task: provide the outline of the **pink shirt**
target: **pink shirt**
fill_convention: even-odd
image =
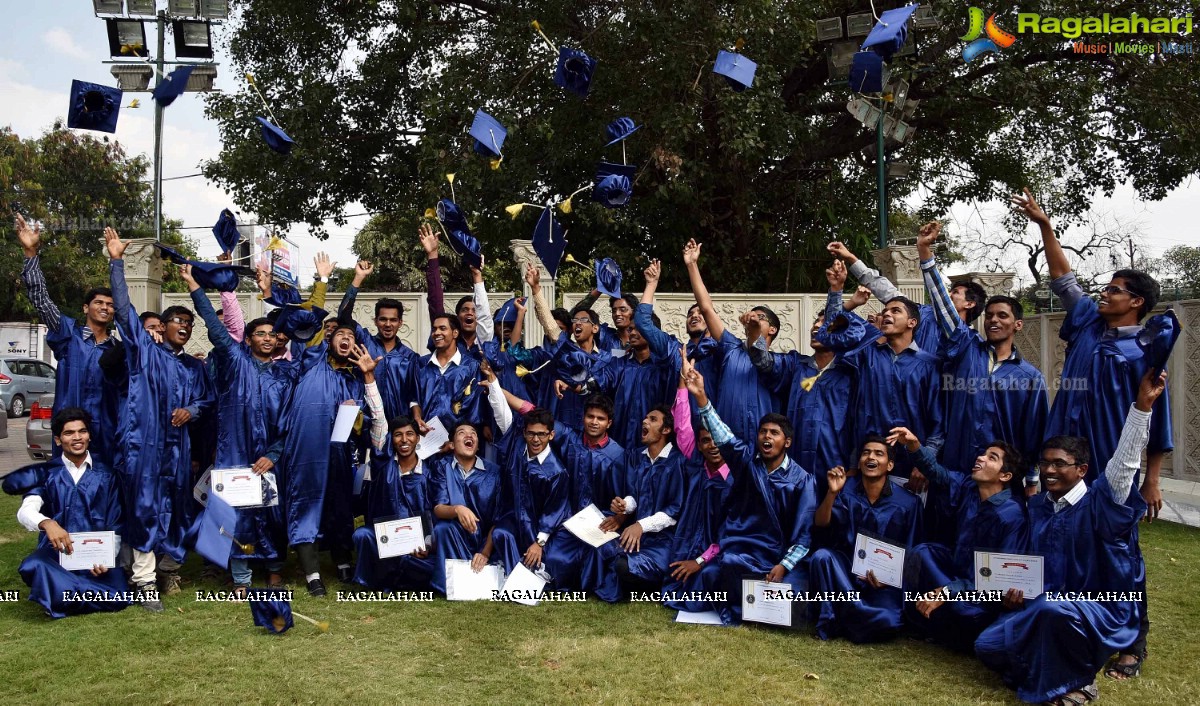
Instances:
[[[675,442],[682,453],[689,459],[693,458],[696,452],[696,436],[692,426],[689,394],[686,388],[678,388],[673,405],[672,412],[676,425],[674,430]],[[723,463],[717,471],[710,470],[705,462],[704,467],[708,477],[712,478],[719,474],[722,479],[727,479],[730,471],[727,464]],[[711,562],[720,552],[719,544],[713,543],[701,555],[705,562]]]

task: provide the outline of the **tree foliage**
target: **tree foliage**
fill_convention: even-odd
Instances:
[[[388,214],[393,232],[412,234],[426,208],[449,193],[443,174],[456,173],[456,194],[491,259],[506,258],[509,238],[528,238],[536,218],[527,211],[512,221],[503,210],[510,202],[559,200],[589,181],[599,159],[621,160],[620,146],[605,147],[604,126],[623,115],[645,126],[627,142],[627,159],[638,167],[632,202],[625,209],[607,210],[576,196],[573,213],[563,217],[576,259],[615,256],[629,273],[654,256],[673,264],[689,236],[702,240],[713,287],[733,291],[805,289],[823,282],[823,245],[836,237],[863,251],[873,244],[876,222],[873,131],[864,130],[846,111],[848,88],[829,81],[825,45],[816,41],[815,19],[868,10],[860,0],[704,0],[699,2],[594,0],[428,0],[413,2],[314,0],[299,12],[290,0],[245,0],[231,30],[229,55],[235,70],[251,72],[296,146],[288,158],[265,149],[253,118],[262,113],[258,98],[248,89],[209,96],[208,113],[219,121],[223,150],[204,170],[264,222],[305,222],[315,227],[353,203]],[[1200,66],[1186,59],[1074,54],[1062,36],[1026,34],[1001,53],[965,65],[961,58],[964,4],[937,0],[930,3],[942,27],[912,33],[919,55],[895,60],[891,70],[911,82],[910,98],[921,99],[914,140],[894,153],[912,166],[909,180],[892,185],[893,204],[923,187],[917,220],[941,215],[957,200],[996,200],[1030,183],[1057,220],[1082,218],[1093,196],[1129,179],[1145,199],[1159,199],[1200,167],[1196,86]],[[552,85],[555,56],[529,26],[534,18],[556,42],[583,49],[599,61],[589,96],[583,100]],[[475,108],[484,108],[510,129],[499,171],[472,150],[467,131]],[[739,42],[758,66],[753,88],[738,94],[710,71],[716,52]],[[1177,15],[1177,2],[1117,2],[1104,6],[1109,14]],[[1095,15],[1094,2],[1062,0],[1039,4],[1044,16],[1073,17]],[[1002,26],[1015,30],[1014,1],[989,5]],[[666,267],[663,288],[679,288],[687,282],[682,267]]]
[[[0,128],[0,213],[10,224],[13,212],[42,223],[41,263],[52,299],[67,313],[77,313],[88,288],[108,285],[108,268],[103,246],[103,227],[116,227],[124,238],[153,237],[153,204],[150,185],[145,179],[149,163],[143,156],[129,157],[118,143],[97,139],[87,133],[67,130],[58,122],[40,137],[23,139],[7,128]],[[20,295],[0,297],[0,321],[34,320],[37,314],[26,297],[20,275],[24,256],[14,237],[11,224],[6,226],[9,241],[0,251],[0,279],[5,291]],[[195,251],[180,235],[177,222],[164,221],[163,241],[178,246],[189,255]],[[175,269],[170,267],[163,286],[167,291],[184,291]]]

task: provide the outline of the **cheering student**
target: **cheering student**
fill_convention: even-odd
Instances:
[[[826,247],[832,254],[845,262],[851,275],[862,285],[867,287],[880,301],[887,302],[903,295],[897,286],[877,271],[870,268],[841,242],[832,242]],[[986,293],[978,283],[963,282],[954,284],[949,293],[956,316],[969,325],[982,315]],[[918,312],[919,322],[914,332],[914,340],[921,349],[934,354],[939,347],[939,331],[934,319],[933,305],[921,305]]]
[[[341,582],[351,582],[353,575],[351,560],[353,523],[352,502],[359,421],[344,442],[331,439],[339,409],[346,403],[356,405],[361,400],[366,403],[371,447],[378,449],[386,443],[387,426],[374,377],[376,362],[365,348],[355,343],[357,325],[352,320],[343,318],[334,334],[324,344],[306,350],[300,364],[302,372],[284,416],[284,443],[280,461],[281,489],[289,544],[296,550],[309,594],[316,596],[326,595],[326,588],[320,574],[317,542],[331,553]]]
[[[626,450],[621,487],[608,504],[612,514],[600,524],[602,531],[621,531],[620,540],[603,545],[607,576],[596,590],[597,598],[614,603],[630,591],[658,591],[669,572],[670,550],[683,499],[683,455],[673,444],[675,424],[670,406],[663,404],[652,408],[643,419],[639,447]]]
[[[90,452],[98,462],[108,465],[114,462],[118,415],[118,397],[107,383],[99,364],[100,357],[117,342],[107,331],[113,320],[114,304],[111,290],[107,288],[93,288],[84,293],[83,323],[63,314],[50,297],[40,263],[41,227],[31,227],[19,213],[14,218],[17,238],[24,252],[24,263],[21,273],[27,295],[47,329],[46,342],[57,359],[54,412],[69,407],[80,407],[88,413],[93,431]]]
[[[691,420],[690,396],[685,382],[693,370],[693,364],[684,357],[685,349],[681,354],[682,361],[677,391],[672,413],[676,423],[675,436],[680,450],[687,460],[684,466],[685,492],[683,506],[671,551],[670,575],[663,587],[665,605],[669,608],[691,612],[717,610],[721,605],[698,596],[705,594],[712,595],[719,589],[718,563],[714,560],[721,554],[720,539],[726,524],[732,482],[729,478],[730,471],[710,431],[704,426],[694,432]],[[700,377],[699,389],[703,389],[703,376]]]
[[[711,336],[719,342],[714,354],[721,371],[715,398],[716,411],[738,439],[756,438],[761,417],[776,412],[779,406],[774,396],[760,381],[756,370],[747,352],[747,348],[753,341],[743,342],[728,331],[716,309],[698,267],[701,245],[693,239],[685,246],[683,254],[693,292]],[[757,306],[750,309],[747,316],[762,323],[762,336],[768,349],[779,331],[780,323],[776,314],[766,306]]]
[[[772,353],[760,345],[750,345],[748,352],[763,382],[785,401],[784,410],[797,435],[787,453],[804,469],[817,469],[851,465],[853,429],[850,406],[855,397],[855,380],[853,369],[841,362],[838,353],[853,350],[878,338],[881,332],[852,311],[866,302],[869,291],[861,287],[844,306],[842,294],[846,279],[846,269],[838,259],[826,271],[829,288],[825,310],[817,316],[810,329],[810,344],[814,351],[812,357],[795,351],[779,354]],[[828,345],[816,336],[827,318],[837,321],[826,330]],[[825,476],[816,474],[818,496],[823,495]]]
[[[400,339],[398,334],[403,322],[404,308],[402,302],[392,298],[384,297],[375,302],[374,309],[374,321],[377,333],[372,336],[363,326],[356,329],[356,341],[369,351],[373,358],[380,358],[375,373],[387,418],[394,419],[411,414],[411,406],[416,400],[416,379],[421,357]],[[353,280],[343,297],[338,310],[340,318],[352,316],[359,289],[366,278],[374,272],[374,266],[370,261],[360,260],[356,264]]]
[[[477,428],[467,420],[460,420],[450,428],[452,449],[434,463],[430,480],[434,503],[433,560],[432,588],[446,594],[446,559],[469,560],[473,569],[479,572],[490,562],[494,549],[492,533],[497,521],[508,511],[503,502],[502,471],[495,465],[488,464],[478,456],[479,436]]]
[[[119,594],[128,589],[123,569],[95,565],[88,571],[68,571],[60,566],[59,553],[70,554],[79,548],[71,533],[113,531],[118,537],[123,531],[119,484],[110,469],[93,458],[90,452],[90,420],[84,409],[68,407],[60,410],[52,416],[51,427],[55,443],[63,450],[61,455],[37,468],[38,478],[29,480],[17,517],[19,523],[31,532],[40,532],[37,549],[22,561],[17,572],[30,588],[29,600],[38,603],[50,618],[60,618],[75,614],[121,610],[130,603]],[[141,604],[150,611],[162,611],[158,597],[146,596]]]
[[[336,327],[336,321],[326,321],[320,330],[305,342],[298,340],[293,341],[289,335],[281,330],[276,330],[276,345],[273,355],[274,359],[287,361],[299,370],[299,361],[306,349],[315,347],[326,341]],[[317,273],[309,298],[299,306],[307,310],[324,309],[329,277],[335,263],[330,263],[326,254],[320,252],[314,261]],[[238,323],[244,320],[235,294],[231,301],[223,296],[222,300],[224,325],[234,339],[241,342],[244,332],[243,327]],[[256,270],[256,283],[259,289],[259,299],[269,303],[276,302],[272,274],[268,269],[260,268]],[[278,308],[268,312],[266,316],[274,324],[284,309]]]
[[[718,609],[724,624],[735,624],[741,620],[742,580],[747,574],[763,575],[767,581],[789,583],[797,592],[805,589],[807,565],[802,562],[812,546],[812,517],[816,506],[815,483],[811,475],[786,455],[794,434],[790,422],[780,413],[768,413],[760,420],[753,448],[737,437],[713,408],[704,390],[703,378],[693,369],[686,379],[687,388],[699,405],[701,422],[710,433],[732,475],[728,512],[720,541],[718,585],[728,594],[728,602]]]
[[[427,423],[439,417],[447,430],[463,420],[477,426],[483,422],[482,399],[479,382],[479,364],[473,354],[465,354],[459,346],[460,322],[454,314],[440,313],[433,318],[431,338],[434,351],[420,358],[416,372],[416,399],[411,406],[413,415],[424,434],[429,428]]]
[[[491,339],[493,334],[489,301],[480,268],[471,267],[474,294],[461,297],[456,305],[454,313],[460,323],[460,334],[457,344],[464,355],[479,354],[480,346]],[[426,271],[427,303],[431,324],[437,317],[445,312],[443,283],[441,278],[439,252],[439,237],[431,225],[425,222],[419,228],[418,237],[427,257]],[[430,341],[430,350],[434,347]]]
[[[1016,690],[1018,698],[1031,703],[1079,704],[1099,698],[1094,677],[1113,653],[1124,649],[1136,639],[1140,618],[1137,600],[1127,594],[1133,590],[1141,567],[1131,561],[1127,546],[1136,540],[1134,531],[1146,508],[1143,499],[1131,489],[1150,435],[1154,405],[1165,391],[1166,373],[1154,378],[1148,372],[1141,380],[1135,402],[1130,407],[1116,447],[1102,474],[1089,485],[1085,481],[1091,467],[1087,441],[1079,437],[1055,436],[1044,443],[1038,464],[1044,492],[1029,500],[1030,553],[1044,557],[1044,594],[1027,599],[1020,590],[1011,589],[1005,594],[1004,607],[1009,610],[976,639],[976,655]],[[1072,599],[1053,600],[1055,594],[1065,594]]]
[[[893,466],[893,449],[881,435],[868,434],[862,443],[857,476],[848,478],[844,468],[836,467],[828,471],[826,493],[815,513],[813,522],[823,536],[822,547],[812,554],[809,564],[809,590],[820,593],[841,593],[847,596],[846,601],[823,600],[816,604],[818,636],[825,641],[841,635],[856,643],[883,641],[895,636],[902,624],[903,593],[901,589],[883,584],[869,570],[861,580],[851,577],[852,560],[857,534],[862,533],[893,544],[910,547],[922,539],[922,515],[920,502],[915,495],[895,487],[886,476]],[[849,594],[858,591],[860,600],[849,600]]]
[[[1136,398],[1141,378],[1155,365],[1143,353],[1137,341],[1144,329],[1140,322],[1158,304],[1160,284],[1144,271],[1120,268],[1101,290],[1098,302],[1085,295],[1046,214],[1026,188],[1023,196],[1012,196],[1013,207],[1040,227],[1053,292],[1059,297],[1068,314],[1058,334],[1067,344],[1059,388],[1049,414],[1045,436],[1076,435],[1087,440],[1091,462],[1088,482],[1095,482],[1114,455],[1127,410]],[[1146,502],[1150,522],[1157,517],[1163,503],[1159,480],[1163,456],[1173,448],[1169,392],[1164,392],[1156,403],[1146,448],[1146,474],[1140,486],[1140,499]],[[1138,566],[1137,584],[1142,596],[1138,637],[1126,647],[1105,675],[1118,680],[1137,678],[1146,655],[1146,641],[1150,623],[1145,599],[1145,565],[1135,527],[1134,541],[1129,547],[1131,558]],[[1135,469],[1132,483],[1138,484],[1140,467]]]
[[[369,488],[364,526],[354,531],[353,539],[357,554],[357,564],[354,581],[368,588],[387,591],[428,589],[433,572],[431,550],[433,526],[433,497],[429,483],[431,475],[416,452],[420,437],[416,423],[411,417],[402,416],[390,419],[389,425],[391,444],[390,449],[373,452],[371,460],[371,483]],[[408,555],[379,559],[374,523],[389,519],[402,519],[419,516],[425,533],[425,546]]]
[[[897,428],[890,431],[888,443],[903,445],[914,456],[916,465],[928,479],[931,487],[948,486],[951,507],[956,513],[956,544],[951,546],[934,542],[924,543],[912,548],[911,555],[920,568],[915,585],[908,587],[922,593],[931,592],[935,595],[921,602],[905,602],[905,619],[919,630],[938,641],[964,651],[972,651],[975,637],[998,616],[992,604],[946,599],[974,589],[975,551],[1021,554],[1026,552],[1029,538],[1023,496],[1022,458],[1015,448],[1001,440],[992,441],[974,462],[970,474],[951,471],[938,463],[933,453],[920,445],[916,436],[906,428]]]
[[[213,345],[212,358],[216,367],[217,395],[217,441],[214,467],[218,469],[250,467],[258,476],[273,471],[283,450],[283,419],[298,377],[294,366],[278,364],[272,357],[275,344],[274,325],[264,317],[253,320],[244,326],[247,344],[237,343],[219,320],[209,300],[192,274],[190,265],[182,265],[179,271],[191,294],[193,305],[205,324],[210,341]],[[234,534],[240,542],[252,544],[253,550],[246,554],[236,542],[230,562],[236,592],[244,596],[252,581],[251,559],[263,560],[266,565],[269,587],[283,587],[282,570],[287,551],[287,543],[280,506],[237,509],[238,521]]]
[[[964,432],[947,435],[941,454],[945,467],[956,471],[969,468],[979,453],[995,438],[1014,446],[1023,459],[1034,459],[1043,437],[1048,405],[1045,379],[1037,368],[1022,358],[1014,343],[1015,334],[1023,329],[1023,307],[1015,298],[1001,295],[989,298],[983,308],[985,336],[981,338],[959,314],[957,308],[964,299],[947,290],[936,268],[932,249],[941,230],[940,222],[932,221],[921,228],[917,243],[925,286],[941,336],[937,352],[942,364],[945,419],[954,421]],[[1031,495],[1036,492],[1036,470],[1031,464],[1027,492]],[[974,303],[968,300],[967,311],[975,311]],[[962,292],[964,285],[955,285],[953,291]]]
[[[167,330],[160,344],[143,328],[129,299],[123,256],[128,244],[120,239],[115,230],[106,227],[104,234],[110,261],[110,277],[118,327],[124,345],[128,378],[127,399],[120,414],[119,441],[116,468],[122,475],[125,542],[133,550],[132,579],[141,591],[151,588],[158,568],[164,593],[168,595],[180,592],[179,568],[186,555],[182,540],[194,519],[191,439],[185,426],[211,412],[216,397],[202,362],[184,352],[184,346],[190,339],[195,316],[183,306],[172,306],[161,313]]]

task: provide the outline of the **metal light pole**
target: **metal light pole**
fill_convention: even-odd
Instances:
[[[161,241],[162,211],[162,153],[163,119],[164,108],[158,101],[154,101],[154,166],[153,189],[154,211],[154,236],[156,241]],[[164,80],[165,32],[166,12],[161,10],[156,15],[157,37],[157,51],[155,59],[156,67],[155,88]]]
[[[881,113],[876,127],[877,137],[876,141],[877,155],[877,192],[879,229],[878,234],[878,248],[883,249],[887,247],[888,233],[888,217],[887,208],[888,202],[886,176],[885,134],[884,115],[886,114],[885,107],[885,100],[881,99]]]

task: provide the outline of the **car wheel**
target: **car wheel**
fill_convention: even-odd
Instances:
[[[24,415],[25,411],[26,411],[24,398],[20,395],[15,395],[10,402],[8,410],[8,416],[11,418],[18,418]]]

